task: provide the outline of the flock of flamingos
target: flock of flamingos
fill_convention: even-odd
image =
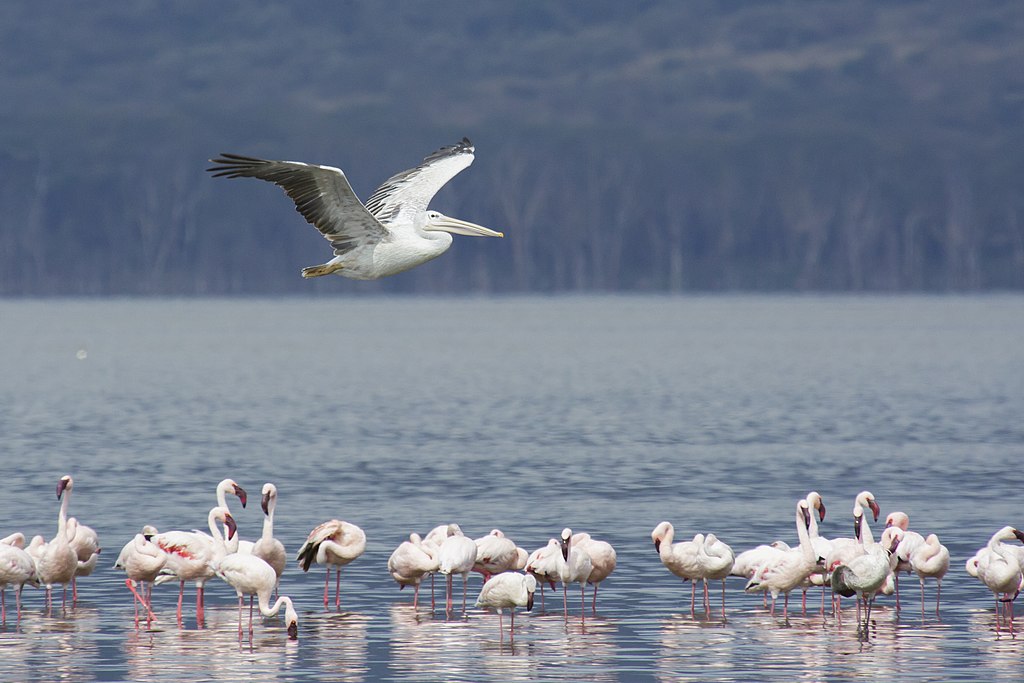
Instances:
[[[925,608],[925,579],[936,579],[935,611],[938,612],[942,579],[949,569],[950,554],[933,533],[925,537],[910,530],[906,513],[890,513],[879,541],[875,541],[866,512],[877,522],[880,509],[872,493],[865,491],[857,495],[853,510],[855,537],[827,539],[818,534],[818,522],[826,516],[821,496],[813,491],[795,504],[795,525],[799,544],[792,548],[781,540],[737,554],[713,534],[698,534],[690,540],[675,543],[672,523],[662,522],[650,534],[662,562],[673,574],[691,582],[691,616],[695,609],[697,581],[703,582],[704,611],[709,614],[708,580],[722,580],[722,613],[725,617],[725,577],[745,577],[745,591],[771,595],[771,614],[779,595],[784,596],[784,615],[788,615],[789,593],[801,588],[805,611],[807,589],[822,586],[822,614],[825,609],[825,588],[831,588],[834,612],[840,616],[840,598],[857,596],[858,632],[866,637],[872,604],[877,594],[895,595],[899,610],[898,574],[913,573],[920,578],[922,614]],[[126,573],[126,586],[134,595],[136,627],[141,606],[148,624],[156,618],[151,607],[152,586],[167,582],[179,583],[177,618],[180,626],[185,582],[196,583],[196,622],[203,624],[204,585],[217,576],[236,589],[239,609],[238,634],[242,639],[244,598],[249,595],[248,637],[253,633],[253,597],[262,616],[273,617],[283,608],[289,638],[297,638],[298,617],[290,597],[280,596],[271,604],[287,561],[284,545],[272,535],[277,488],[269,482],[262,488],[263,534],[256,542],[240,541],[226,500],[229,493],[246,505],[246,491],[229,478],[216,487],[217,505],[208,512],[208,531],[160,531],[148,525],[122,548],[114,566]],[[568,620],[568,586],[580,583],[582,610],[586,609],[585,585],[593,585],[592,609],[596,610],[597,586],[616,569],[616,553],[610,544],[567,529],[530,555],[497,529],[476,540],[464,536],[458,524],[439,525],[424,537],[414,533],[389,556],[388,571],[401,587],[414,586],[413,606],[417,608],[420,582],[439,573],[446,577],[446,611],[453,610],[452,576],[463,577],[462,611],[466,608],[467,577],[473,570],[482,573],[485,581],[475,606],[498,611],[501,636],[503,609],[511,611],[510,638],[514,631],[515,607],[531,609],[537,588],[562,583],[563,611]],[[26,548],[24,535],[18,532],[0,540],[0,606],[6,624],[6,587],[16,589],[17,615],[21,619],[21,593],[24,585],[45,586],[47,610],[52,609],[52,586],[63,585],[62,608],[65,604],[68,583],[77,601],[76,577],[92,574],[101,552],[96,532],[67,514],[73,486],[72,476],[62,476],[56,490],[60,503],[57,534],[48,541],[37,535]],[[1024,541],[1024,533],[1009,526],[1000,529],[965,565],[995,596],[997,629],[1001,619],[1013,630],[1013,602],[1024,586],[1024,546],[1006,542]],[[328,607],[331,568],[335,570],[335,608],[340,606],[340,569],[364,553],[367,536],[356,524],[332,519],[313,528],[295,557],[305,572],[315,563],[326,567],[323,602]]]

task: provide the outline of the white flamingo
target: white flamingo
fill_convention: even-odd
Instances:
[[[418,592],[423,578],[439,570],[439,548],[432,543],[424,542],[418,534],[411,533],[408,540],[402,542],[390,556],[388,562],[388,571],[402,589],[411,584],[414,588],[414,600],[413,605],[414,611],[418,606]]]
[[[569,583],[579,583],[581,590],[581,618],[585,617],[585,586],[592,569],[592,562],[590,557],[584,549],[575,547],[572,541],[573,534],[570,528],[564,528],[561,534],[561,553],[556,557],[560,559],[558,573],[559,579],[563,586],[563,602],[564,618],[568,619],[567,594]]]
[[[788,598],[791,591],[800,586],[809,575],[817,570],[819,565],[808,531],[812,518],[806,498],[797,502],[795,520],[799,543],[798,547],[787,552],[780,552],[768,559],[766,563],[757,569],[745,587],[746,592],[761,591],[769,592],[772,597],[771,615],[774,616],[776,600],[781,592],[784,596],[784,618],[788,620]]]
[[[897,528],[902,530],[901,539],[894,555],[896,561],[893,570],[897,611],[901,611],[901,604],[898,585],[898,579],[901,572],[909,573],[913,571],[910,560],[911,555],[924,543],[924,538],[921,534],[909,530],[909,517],[905,512],[897,511],[886,516],[886,528]]]
[[[853,509],[854,527],[854,539],[844,537],[831,539],[831,549],[825,559],[825,566],[826,576],[830,577],[835,568],[840,564],[847,565],[856,558],[864,554],[868,543],[874,543],[869,523],[864,519],[864,511],[865,507],[871,510],[873,518],[876,522],[881,510],[870,491],[862,491],[856,497]],[[841,608],[840,597],[833,592],[833,608],[837,613]]]
[[[532,609],[537,581],[532,575],[509,571],[496,574],[485,582],[475,604],[479,608],[496,610],[499,615],[499,630],[503,638],[504,631],[502,621],[502,613],[504,609],[509,609],[511,614],[510,639],[514,638],[514,621],[515,607],[525,607],[528,612]]]
[[[1005,603],[1009,612],[1009,620],[1011,633],[1013,629],[1013,603],[1020,591],[1024,578],[1020,554],[1017,548],[1008,545],[1003,541],[1014,540],[1024,542],[1024,533],[1010,526],[1005,526],[991,537],[985,549],[977,554],[977,576],[996,597],[996,623],[998,629],[1000,613],[1000,602]]]
[[[312,530],[299,550],[296,558],[305,573],[313,562],[325,566],[326,572],[323,602],[326,609],[328,605],[328,587],[331,567],[336,569],[335,609],[340,609],[340,578],[341,568],[355,560],[364,553],[366,545],[366,535],[360,527],[346,521],[334,519],[322,523]]]
[[[494,574],[513,570],[518,560],[517,548],[514,542],[506,537],[500,529],[493,529],[489,534],[474,540],[477,550],[476,558],[473,569],[483,575],[485,583]]]
[[[446,576],[446,611],[451,613],[453,603],[452,594],[453,574],[460,574],[463,579],[463,612],[465,612],[468,576],[475,564],[477,547],[474,541],[464,535],[458,524],[450,524],[446,536],[440,546],[438,556],[440,573]]]
[[[73,604],[77,602],[77,577],[91,575],[97,564],[101,550],[99,543],[98,535],[94,529],[78,522],[77,518],[71,516],[67,521],[67,531],[69,542],[77,557],[77,565],[75,575],[72,579],[73,599]]]
[[[894,539],[893,544],[888,547],[875,543],[866,522],[862,520],[857,530],[863,539],[865,552],[854,558],[847,564],[838,564],[832,572],[831,581],[833,592],[844,597],[858,596],[858,631],[866,637],[870,621],[870,613],[875,597],[891,578],[892,574],[890,558],[898,542],[898,538]],[[860,622],[860,609],[862,601],[866,603],[866,613],[864,621]]]
[[[140,602],[147,611],[147,624],[157,619],[152,610],[152,583],[166,564],[167,554],[150,540],[158,533],[154,527],[147,525],[122,548],[114,565],[115,569],[123,570],[126,574],[125,584],[133,595],[133,602],[135,609],[135,626],[139,624],[138,605]],[[141,589],[141,594],[136,588],[137,584]],[[147,583],[149,588],[147,595]]]
[[[662,521],[652,532],[652,539],[663,565],[685,581],[691,581],[691,617],[695,611],[695,581],[701,577],[698,555],[704,543],[704,534],[696,534],[692,541],[673,543],[674,537],[674,528],[670,522]]]
[[[573,535],[572,542],[575,546],[583,549],[591,557],[592,570],[587,579],[587,583],[593,586],[592,612],[596,613],[596,599],[599,585],[613,572],[617,564],[617,555],[612,545],[606,541],[594,539],[587,532],[578,532]]]
[[[725,619],[725,579],[732,569],[734,562],[734,554],[730,546],[718,539],[715,534],[710,533],[705,536],[704,542],[698,550],[698,560],[704,591],[705,614],[710,613],[710,607],[708,591],[708,580],[722,580],[722,618]]]
[[[276,508],[278,492],[275,485],[270,482],[263,484],[261,506],[265,516],[263,524],[262,536],[253,545],[252,554],[268,563],[273,569],[276,575],[275,594],[282,574],[285,568],[287,555],[283,543],[274,536],[274,513]]]
[[[561,553],[561,546],[557,539],[551,538],[546,545],[534,551],[528,557],[523,569],[528,573],[534,576],[537,580],[540,588],[542,603],[542,612],[545,608],[544,601],[544,582],[550,584],[551,590],[555,590],[555,582],[558,578],[558,558]]]
[[[156,586],[176,579],[179,583],[179,595],[177,609],[177,621],[181,624],[181,610],[185,582],[194,582],[196,586],[196,614],[197,624],[202,626],[205,619],[204,603],[205,583],[216,575],[211,565],[222,552],[228,552],[217,523],[224,523],[229,542],[235,533],[236,523],[227,508],[218,506],[211,509],[208,515],[208,526],[210,534],[197,531],[190,532],[173,531],[156,534],[151,540],[166,554],[166,565],[154,582]]]
[[[283,606],[285,610],[285,620],[289,639],[297,639],[298,627],[298,617],[291,599],[286,596],[280,596],[271,607],[270,598],[278,583],[278,576],[274,568],[267,562],[254,554],[238,553],[226,553],[226,547],[222,539],[217,535],[215,543],[218,547],[218,558],[211,562],[216,574],[236,590],[239,613],[238,630],[239,640],[243,637],[242,616],[244,596],[250,596],[249,624],[248,636],[251,642],[253,635],[253,608],[252,597],[256,597],[260,613],[266,617],[275,617]]]
[[[35,562],[25,549],[25,536],[19,532],[0,540],[0,623],[6,623],[6,589],[10,584],[15,587],[17,611],[17,618],[20,622],[21,612],[21,594],[25,583],[38,587],[39,583],[36,574]]]
[[[921,600],[922,616],[924,612],[924,600],[925,578],[936,578],[936,614],[938,614],[941,594],[941,585],[942,579],[949,570],[950,556],[948,549],[940,543],[936,534],[929,534],[924,543],[917,547],[910,556],[911,569],[918,575],[921,585]]]
[[[66,585],[71,582],[78,566],[78,557],[68,541],[67,530],[67,512],[73,488],[73,479],[65,474],[57,484],[57,498],[62,499],[58,519],[58,530],[56,536],[48,542],[37,544],[33,538],[34,544],[31,548],[36,565],[36,572],[40,583],[46,587],[47,610],[51,609],[52,585],[63,584],[62,608],[66,607]]]
[[[802,613],[806,615],[806,599],[808,589],[813,586],[821,587],[821,601],[820,614],[824,615],[825,587],[828,582],[824,568],[824,562],[832,550],[832,541],[819,535],[818,522],[825,520],[826,509],[821,495],[814,490],[805,496],[810,514],[810,524],[808,528],[808,535],[817,560],[820,565],[819,570],[811,573],[802,585]]]

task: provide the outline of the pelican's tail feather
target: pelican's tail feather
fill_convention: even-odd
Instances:
[[[343,269],[343,264],[330,262],[325,264],[303,268],[301,273],[303,278],[310,278],[328,275]]]

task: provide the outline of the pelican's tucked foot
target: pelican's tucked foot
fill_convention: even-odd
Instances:
[[[339,263],[328,263],[325,264],[303,268],[301,273],[303,278],[312,278],[332,274],[343,268],[343,265]]]

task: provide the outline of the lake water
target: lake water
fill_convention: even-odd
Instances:
[[[0,301],[0,533],[54,534],[57,514],[56,481],[67,472],[76,478],[70,513],[98,530],[104,549],[99,570],[81,581],[78,606],[45,614],[42,591],[26,588],[23,620],[0,629],[0,680],[52,681],[687,680],[1020,680],[1024,674],[1024,640],[996,630],[991,593],[964,572],[963,563],[1001,525],[1024,525],[1020,494],[1024,436],[1024,296],[810,297],[760,296],[443,299],[106,300]],[[851,600],[844,621],[792,609],[789,622],[769,617],[758,596],[743,595],[741,579],[728,580],[726,617],[689,614],[689,588],[662,567],[649,535],[660,520],[673,521],[679,537],[712,530],[737,551],[780,537],[794,544],[793,503],[813,488],[829,506],[822,534],[850,536],[853,498],[862,488],[873,491],[883,511],[905,510],[915,530],[937,533],[953,554],[940,616],[920,614],[917,578],[904,580],[906,608],[897,615],[891,597],[877,601],[869,642],[858,641]],[[219,580],[208,585],[206,628],[195,627],[193,588],[186,589],[184,626],[174,624],[175,585],[155,589],[156,625],[137,629],[123,575],[110,568],[120,548],[146,522],[165,530],[204,527],[217,481],[231,476],[250,491],[248,510],[232,505],[243,539],[260,534],[259,489],[268,480],[280,488],[276,533],[293,555],[313,525],[335,516],[361,525],[369,538],[366,553],[342,572],[342,612],[322,610],[323,570],[288,567],[281,584],[300,609],[300,639],[288,643],[280,619],[257,624],[253,644],[237,641],[235,593]],[[518,618],[514,644],[499,639],[497,616],[470,608],[465,616],[411,609],[412,590],[399,591],[386,572],[387,557],[405,536],[453,520],[474,538],[497,526],[530,551],[569,526],[613,543],[619,566],[600,590],[597,612],[581,624],[577,597],[566,625],[557,593]],[[476,574],[469,580],[471,604],[482,583]]]

